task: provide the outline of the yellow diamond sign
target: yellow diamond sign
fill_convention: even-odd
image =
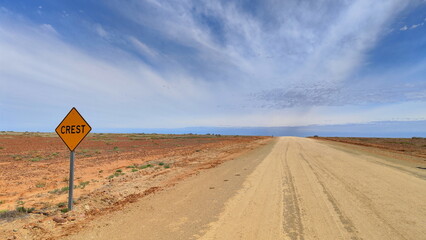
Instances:
[[[66,116],[58,126],[55,131],[72,152],[86,136],[91,130],[90,126],[79,113],[76,108],[72,108],[70,112]]]

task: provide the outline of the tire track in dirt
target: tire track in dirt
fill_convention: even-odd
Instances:
[[[224,208],[218,217],[218,220],[209,224],[205,234],[200,238],[205,240],[216,239],[280,239],[284,237],[283,222],[283,194],[283,170],[282,161],[275,161],[282,158],[282,152],[278,150],[282,147],[279,141],[270,153],[256,168],[246,179],[241,189],[237,191],[235,195],[226,202]],[[261,226],[263,227],[256,227],[256,225]]]
[[[351,238],[356,239],[417,239],[426,229],[418,222],[425,217],[426,204],[421,201],[425,194],[419,189],[424,188],[424,174],[417,170],[415,175],[411,172],[416,170],[405,171],[393,166],[388,166],[386,160],[358,152],[342,151],[314,141],[315,144],[307,144],[309,140],[297,143],[300,150],[300,157],[316,176],[328,199],[339,215],[340,221],[345,224],[345,230],[351,233]],[[391,165],[395,165],[394,160]]]
[[[297,192],[294,184],[294,180],[288,165],[288,149],[289,147],[287,143],[282,159],[284,172],[283,181],[283,225],[285,234],[292,240],[304,240],[303,233],[303,225],[301,219],[301,214]]]
[[[360,191],[345,181],[345,179],[338,176],[318,161],[312,161],[312,165],[307,159],[315,159],[315,157],[306,152],[301,152],[301,159],[303,159],[310,168],[314,171],[313,165],[315,166],[316,172],[314,172],[317,177],[318,181],[321,185],[331,204],[333,205],[334,209],[338,215],[341,222],[349,233],[358,232],[354,226],[352,222],[342,211],[339,207],[337,201],[326,187],[323,181],[319,180],[325,178],[320,176],[320,173],[331,179],[334,179],[342,184],[348,192],[353,195],[373,214],[385,225],[389,228],[388,230],[399,237],[401,239],[407,239],[399,232],[389,223],[383,218],[380,213],[374,206],[371,199]],[[354,239],[359,239],[355,237]]]
[[[337,215],[340,222],[344,228],[350,236],[351,239],[356,240],[361,239],[356,234],[357,231],[351,220],[345,215],[339,206],[338,202],[337,201],[332,194],[327,188],[323,181],[320,180],[321,177],[319,175],[312,166],[309,162],[304,156],[303,154],[300,154],[300,158],[303,159],[315,175],[318,182],[321,185],[323,192],[326,196],[326,198],[332,206],[335,214]]]

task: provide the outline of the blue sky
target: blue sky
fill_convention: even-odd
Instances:
[[[52,131],[74,105],[94,129],[147,128],[176,128],[206,126],[227,127],[246,127],[299,126],[315,124],[346,124],[382,121],[426,121],[426,1],[391,0],[387,1],[358,0],[350,1],[318,0],[306,1],[295,0],[281,1],[155,1],[77,1],[0,1],[0,130]]]

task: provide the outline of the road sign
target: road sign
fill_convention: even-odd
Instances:
[[[90,126],[79,113],[76,108],[72,108],[70,112],[66,116],[58,126],[55,131],[67,146],[72,152],[86,136],[91,130]]]
[[[55,130],[56,132],[70,150],[70,164],[69,185],[68,210],[72,210],[74,182],[74,161],[75,155],[74,151],[75,149],[91,130],[90,126],[79,113],[74,106],[71,110],[62,121]]]

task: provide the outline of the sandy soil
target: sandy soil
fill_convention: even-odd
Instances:
[[[424,222],[426,218],[426,171],[422,168],[418,168],[407,165],[397,159],[390,161],[388,157],[383,157],[353,148],[349,145],[344,146],[318,140],[299,138],[280,138],[273,144],[259,148],[244,156],[207,170],[180,183],[168,191],[162,191],[129,205],[126,209],[107,215],[88,225],[80,232],[69,237],[72,239],[245,239],[425,239],[426,229]]]
[[[267,143],[272,138],[202,135],[167,135],[145,134],[90,134],[81,144],[76,151],[75,182],[75,210],[65,213],[66,209],[69,163],[69,152],[63,143],[55,134],[45,133],[0,133],[0,239],[54,239],[77,231],[87,223],[101,216],[121,209],[130,203],[144,197],[171,187],[186,178],[196,174],[205,169],[209,169]],[[24,214],[13,211],[17,207],[28,209],[35,208],[31,214]]]

